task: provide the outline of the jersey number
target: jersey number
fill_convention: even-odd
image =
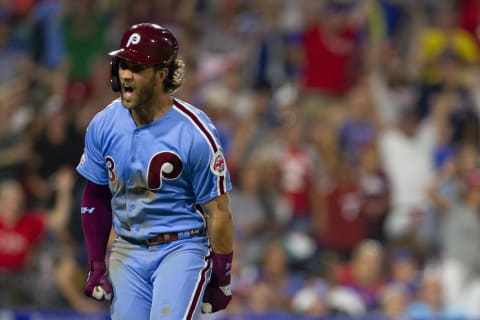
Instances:
[[[116,181],[115,167],[115,163],[113,159],[111,157],[107,156],[105,159],[106,164],[108,169],[108,173],[109,181],[112,183]]]
[[[147,172],[147,185],[148,189],[153,190],[157,190],[161,188],[162,184],[162,179],[173,180],[179,177],[183,170],[183,164],[179,156],[172,152],[164,151],[155,154],[150,160]]]

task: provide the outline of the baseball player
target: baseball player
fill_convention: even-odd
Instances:
[[[228,193],[231,189],[231,182],[216,130],[209,118],[203,112],[186,102],[171,95],[182,84],[184,64],[177,56],[178,46],[175,36],[163,26],[147,23],[131,26],[123,35],[119,50],[111,52],[111,84],[113,90],[121,95],[93,118],[86,131],[85,149],[77,170],[87,181],[81,202],[82,225],[89,256],[89,272],[84,294],[98,300],[112,299],[111,308],[112,319],[195,319],[200,312],[214,312],[224,309],[231,300],[230,276],[233,248],[233,225]],[[107,242],[112,224],[116,235],[107,261],[106,256]]]

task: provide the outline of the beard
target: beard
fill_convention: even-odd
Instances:
[[[149,103],[152,99],[154,94],[154,88],[156,84],[156,80],[153,76],[150,81],[147,82],[144,86],[135,88],[132,96],[127,98],[122,89],[121,96],[121,100],[124,107],[130,110],[134,110],[138,112],[142,112],[142,110],[148,108]]]

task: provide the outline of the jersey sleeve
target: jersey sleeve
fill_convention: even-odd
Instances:
[[[108,172],[102,152],[101,135],[97,128],[98,124],[97,118],[94,118],[86,130],[84,152],[76,169],[78,173],[88,180],[99,185],[104,185],[108,184]]]
[[[211,135],[206,138],[202,135],[197,136],[190,153],[190,174],[192,181],[193,189],[197,203],[202,204],[206,203],[225,193],[230,191],[232,187],[229,173],[224,155],[216,131],[212,125],[210,133]]]

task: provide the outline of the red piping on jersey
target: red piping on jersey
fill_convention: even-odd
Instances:
[[[191,320],[193,316],[199,300],[200,298],[203,287],[206,281],[206,274],[209,269],[210,269],[211,263],[210,258],[210,254],[208,254],[205,258],[206,265],[205,266],[201,271],[200,280],[197,285],[195,289],[191,303],[188,309],[188,314],[187,312],[186,320]]]
[[[214,138],[208,129],[204,125],[202,121],[192,112],[187,108],[174,99],[175,106],[193,121],[197,127],[206,137],[212,149],[214,154],[219,150],[219,149]],[[225,194],[225,189],[224,182],[225,176],[221,175],[219,178],[219,188],[220,194]]]
[[[214,153],[218,151],[218,148],[216,144],[214,139],[210,133],[204,126],[202,122],[198,119],[198,117],[189,110],[175,100],[174,99],[174,104],[192,119],[197,126],[204,134],[207,138],[212,148]]]

